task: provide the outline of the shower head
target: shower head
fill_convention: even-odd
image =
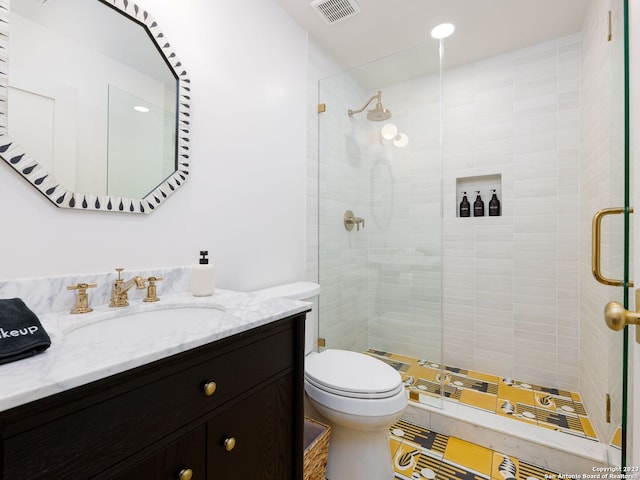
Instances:
[[[390,119],[392,115],[390,110],[384,108],[379,101],[372,110],[368,110],[367,115],[367,119],[371,121],[384,121]]]
[[[392,115],[390,110],[384,108],[381,102],[381,91],[378,91],[378,93],[370,98],[361,109],[355,111],[350,109],[347,112],[350,117],[354,115],[363,111],[372,101],[377,99],[376,106],[372,109],[367,111],[367,119],[371,121],[384,121],[390,119]]]

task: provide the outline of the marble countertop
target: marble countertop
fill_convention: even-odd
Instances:
[[[145,303],[141,301],[130,301],[130,306],[116,309],[105,306],[93,306],[94,311],[86,314],[73,315],[67,312],[39,314],[39,319],[52,340],[51,347],[41,354],[0,366],[0,412],[5,410],[143,365],[289,316],[310,310],[310,304],[306,302],[217,289],[214,295],[209,297],[194,297],[187,293],[168,295],[156,303]],[[120,348],[99,338],[80,343],[71,341],[69,333],[80,329],[89,324],[106,321],[115,317],[139,312],[180,308],[182,307],[209,307],[225,313],[215,315],[211,320],[202,320],[172,331],[170,335],[129,335]],[[129,334],[124,328],[121,335]]]

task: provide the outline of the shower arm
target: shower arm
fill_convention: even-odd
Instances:
[[[378,99],[378,104],[381,104],[381,91],[378,91],[378,93],[370,98],[361,109],[355,111],[350,109],[348,111],[348,116],[350,117],[356,114],[360,113],[365,110],[365,109],[374,99]]]

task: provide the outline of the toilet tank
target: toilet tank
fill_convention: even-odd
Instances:
[[[305,355],[317,349],[318,327],[318,298],[320,291],[320,285],[312,282],[294,282],[254,291],[251,293],[269,298],[287,298],[297,300],[312,302],[312,310],[306,314],[305,331]]]

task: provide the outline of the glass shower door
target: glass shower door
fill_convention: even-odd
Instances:
[[[628,2],[624,0],[610,0],[606,6],[608,17],[608,50],[607,54],[609,75],[602,76],[609,90],[609,123],[610,133],[606,162],[605,178],[610,182],[604,200],[610,204],[601,207],[616,207],[602,210],[594,217],[594,229],[597,229],[597,216],[614,212],[620,213],[605,219],[601,217],[601,233],[594,232],[594,261],[603,264],[592,267],[599,284],[592,289],[603,303],[607,300],[621,304],[625,308],[629,308],[629,293],[633,291],[629,276],[630,240],[630,214],[634,212],[630,205],[629,135],[628,32]],[[598,363],[607,365],[606,378],[602,383],[606,389],[604,423],[600,416],[601,429],[615,449],[610,459],[611,464],[625,466],[630,455],[627,446],[627,434],[629,338],[629,327],[622,332],[608,330],[600,323],[599,331],[604,332],[606,355]],[[602,277],[603,272],[614,279]],[[584,304],[590,304],[585,297]]]
[[[438,43],[434,41],[322,80],[319,84],[319,98],[326,110],[319,114],[319,278],[322,290],[319,307],[319,334],[326,347],[366,352],[390,364],[402,374],[414,399],[439,404],[442,376],[442,185]],[[390,118],[375,120],[369,111],[379,102],[392,113]],[[368,99],[373,100],[361,109]],[[351,214],[357,221],[348,220]]]

